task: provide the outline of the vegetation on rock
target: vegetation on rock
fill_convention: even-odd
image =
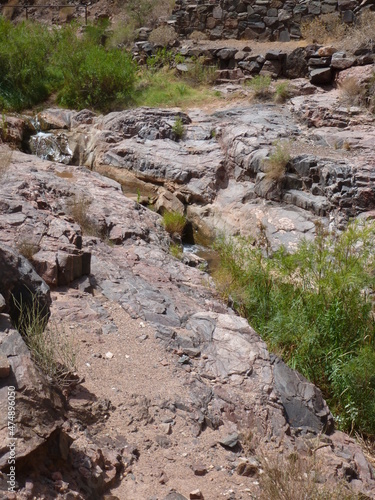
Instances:
[[[182,236],[186,223],[186,219],[184,215],[177,212],[168,212],[166,211],[163,215],[163,224],[167,232],[171,235],[178,234],[176,235]]]
[[[368,435],[375,435],[375,325],[373,313],[373,303],[375,263],[375,224],[353,223],[341,234],[330,234],[318,223],[315,241],[301,241],[294,253],[289,255],[283,247],[271,254],[269,243],[262,229],[260,245],[253,246],[255,242],[245,239],[229,240],[221,239],[217,244],[222,260],[221,280],[226,295],[231,298],[237,310],[241,312],[268,343],[270,349],[284,358],[291,367],[299,371],[322,390],[341,427],[346,430],[355,429]]]

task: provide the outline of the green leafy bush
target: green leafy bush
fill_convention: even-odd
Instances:
[[[218,244],[224,270],[232,279],[226,279],[226,292],[234,302],[236,307],[259,332],[268,343],[271,350],[282,356],[288,363],[321,388],[341,427],[347,430],[353,428],[367,434],[375,435],[375,326],[372,314],[372,298],[375,282],[375,225],[354,223],[339,235],[329,234],[318,224],[314,242],[301,241],[294,254],[289,254],[282,248],[268,257],[269,243],[262,232],[260,242],[263,247],[253,245],[251,240],[221,240]]]
[[[0,16],[0,108],[19,110],[33,105],[47,98],[50,90],[51,76],[47,62],[50,51],[52,36],[49,31],[40,25],[26,22],[15,25]]]
[[[86,27],[83,35],[78,32],[79,26],[73,25],[51,30],[37,23],[22,23],[15,25],[0,18],[0,107],[4,109],[17,110],[32,106],[44,100],[55,90],[58,94],[58,102],[63,105],[76,108],[90,107],[105,110],[117,101],[126,102],[132,93],[135,79],[135,67],[129,54],[116,48],[104,48],[107,24],[103,23]]]
[[[73,54],[71,59],[75,61],[79,59],[75,73],[71,71],[72,62],[66,66],[61,66],[60,69],[64,77],[63,88],[59,91],[58,102],[64,106],[80,108],[89,107],[100,109],[108,109],[113,101],[120,101],[125,102],[130,98],[134,83],[135,77],[135,67],[132,62],[130,56],[118,49],[111,49],[107,50],[103,47],[99,46],[90,46],[85,49],[83,54]]]
[[[271,155],[264,161],[266,177],[269,179],[276,181],[280,181],[284,177],[286,170],[287,165],[291,158],[290,153],[290,147],[288,142],[285,141],[281,142],[279,141],[274,144],[274,149]]]

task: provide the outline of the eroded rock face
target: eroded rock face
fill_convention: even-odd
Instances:
[[[44,316],[48,317],[51,301],[49,289],[45,282],[35,271],[26,258],[25,258],[12,248],[5,245],[0,245],[0,273],[1,277],[0,286],[0,292],[3,298],[8,311],[13,321],[17,323],[21,307],[34,308],[39,311]]]
[[[1,186],[1,240],[9,245],[28,237],[40,250],[30,257],[49,283],[66,285],[83,274],[85,256],[91,255],[90,280],[75,282],[80,300],[64,316],[88,322],[102,318],[103,309],[95,293],[120,306],[132,317],[152,325],[161,344],[169,352],[175,353],[178,370],[186,370],[187,392],[167,406],[184,411],[195,436],[199,436],[208,428],[231,436],[231,440],[217,441],[241,446],[241,434],[252,428],[254,450],[261,444],[271,449],[306,450],[311,436],[321,432],[332,432],[332,417],[318,389],[269,354],[264,343],[248,324],[217,298],[208,277],[199,269],[186,266],[168,253],[169,239],[162,226],[160,216],[124,196],[118,183],[86,169],[45,161],[15,152],[7,175]],[[364,138],[359,153],[353,160],[340,155],[327,158],[298,151],[288,163],[282,186],[265,191],[265,159],[271,154],[275,140],[320,140],[318,128],[316,139],[309,128],[295,118],[299,109],[313,109],[316,98],[326,110],[332,101],[322,92],[303,103],[296,98],[292,103],[295,114],[274,105],[260,105],[223,111],[210,116],[198,111],[180,117],[185,123],[185,135],[179,143],[172,134],[174,112],[143,110],[122,112],[96,118],[86,113],[70,114],[70,123],[77,123],[69,133],[87,136],[84,160],[97,169],[109,167],[119,172],[130,172],[133,181],[153,183],[154,194],[181,211],[192,201],[188,209],[189,218],[209,227],[249,234],[261,223],[275,243],[292,247],[302,234],[312,238],[314,231],[314,216],[339,214],[344,217],[368,210],[374,196],[369,164],[361,155],[370,149]],[[359,489],[374,491],[371,472],[358,448],[333,433],[328,437],[323,459],[338,470],[347,470]],[[343,137],[334,119],[324,139],[328,142],[334,137]],[[172,447],[167,425],[167,436],[158,436],[157,445],[166,449]],[[82,200],[83,218],[71,210],[72,202]],[[352,124],[346,134],[360,133],[364,124]],[[114,325],[104,324],[100,331],[110,333]],[[148,422],[148,409],[141,412]]]
[[[47,442],[50,436],[62,426],[65,403],[65,399],[59,391],[51,387],[44,376],[35,366],[28,350],[21,336],[12,326],[7,315],[1,314],[0,318],[1,354],[8,359],[10,366],[10,373],[8,377],[0,379],[0,394],[1,424],[0,433],[2,445],[0,451],[0,466],[2,470],[7,466],[11,451],[9,446],[8,411],[8,387],[14,387],[16,399],[15,435],[17,460],[25,459],[35,451],[38,447]]]

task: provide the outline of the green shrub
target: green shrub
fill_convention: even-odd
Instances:
[[[127,53],[116,48],[105,49],[103,46],[95,44],[91,35],[82,39],[77,38],[74,28],[70,28],[58,35],[56,51],[52,63],[55,70],[61,81],[61,87],[58,94],[58,102],[62,105],[77,108],[91,107],[103,110],[107,110],[114,101],[120,101],[125,102],[129,99],[134,86],[135,76],[135,67],[130,57]]]
[[[171,235],[178,234],[176,235],[182,236],[186,224],[186,220],[185,216],[177,212],[169,212],[165,211],[163,215],[163,224],[167,232]]]
[[[48,30],[37,24],[24,22],[14,25],[0,16],[0,108],[5,109],[21,110],[22,108],[29,107],[47,98],[50,90],[51,76],[47,62],[52,43],[52,35]]]
[[[173,131],[177,139],[178,140],[182,138],[184,134],[185,130],[183,122],[181,117],[176,117],[175,121],[172,127],[172,131]]]
[[[250,80],[247,84],[251,89],[253,93],[254,98],[264,100],[262,99],[267,99],[271,97],[270,87],[271,81],[271,77],[267,75],[257,75]]]
[[[274,101],[277,103],[283,103],[289,99],[291,95],[289,82],[281,82],[276,85],[274,96]]]
[[[218,246],[222,259],[222,266],[231,277],[226,292],[233,300],[237,309],[245,315],[268,343],[270,349],[283,357],[288,363],[321,388],[341,427],[347,430],[353,428],[367,434],[375,434],[375,380],[371,374],[375,373],[375,326],[372,314],[372,295],[375,285],[375,225],[354,223],[339,235],[329,234],[318,224],[315,242],[301,241],[294,254],[289,254],[282,248],[269,257],[265,256],[269,247],[263,236],[262,248],[247,240],[220,241]]]

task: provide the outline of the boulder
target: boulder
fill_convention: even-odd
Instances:
[[[315,85],[323,85],[330,84],[332,81],[332,71],[330,67],[326,68],[323,68],[315,69],[310,72],[310,82]]]
[[[51,301],[49,288],[42,278],[37,274],[27,259],[11,248],[0,243],[0,273],[1,277],[0,286],[0,292],[4,298],[11,318],[16,324],[20,313],[19,308],[22,303],[26,307],[32,307],[39,311],[43,315],[48,316]]]

